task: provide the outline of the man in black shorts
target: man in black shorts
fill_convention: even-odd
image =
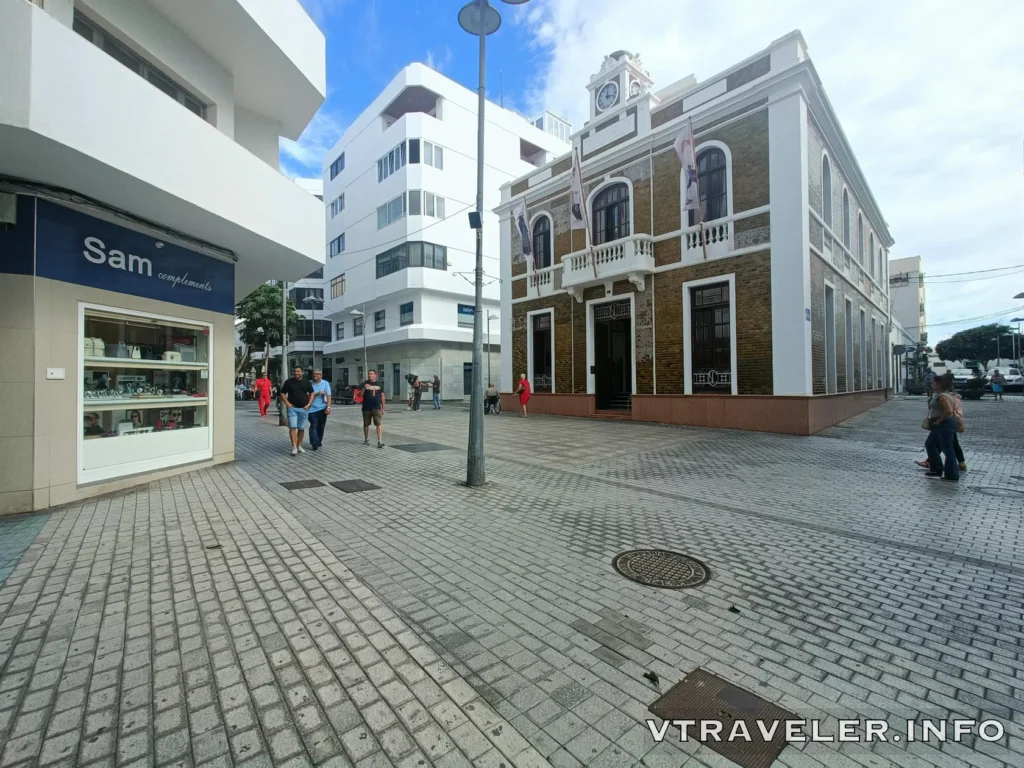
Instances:
[[[371,368],[368,373],[368,380],[359,385],[362,392],[362,408],[364,439],[364,445],[369,445],[369,427],[372,422],[376,428],[378,448],[385,448],[382,437],[382,418],[385,408],[385,396],[382,388],[377,381],[377,372]]]

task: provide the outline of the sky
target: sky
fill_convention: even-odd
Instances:
[[[730,0],[721,4],[686,0],[532,0],[518,7],[490,0],[503,16],[502,28],[488,39],[487,96],[531,117],[547,109],[581,127],[587,116],[587,83],[607,53],[620,49],[638,52],[659,89],[693,72],[699,82],[755,53],[794,29],[801,29],[826,92],[895,240],[889,257],[923,256],[930,345],[966,327],[1024,316],[1024,301],[1011,298],[1024,290],[1024,44],[1024,1],[985,0],[968,6],[946,0],[772,0]],[[477,85],[477,41],[458,27],[457,14],[465,0],[299,0],[327,36],[328,95],[324,105],[298,142],[281,140],[281,169],[291,176],[319,176],[323,157],[349,124],[405,64],[420,60],[474,90]]]

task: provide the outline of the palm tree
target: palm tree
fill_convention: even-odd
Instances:
[[[281,344],[282,336],[281,322],[282,288],[274,285],[263,284],[238,303],[235,311],[236,317],[243,321],[240,333],[243,349],[241,356],[242,362],[237,364],[236,376],[238,375],[252,348],[264,348],[263,366],[268,371],[270,346]],[[300,318],[295,309],[294,304],[290,299],[287,303],[287,331],[292,334]]]

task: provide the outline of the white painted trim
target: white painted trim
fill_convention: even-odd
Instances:
[[[860,343],[860,375],[858,381],[860,387],[860,391],[864,391],[868,388],[865,386],[867,377],[866,369],[867,359],[867,312],[864,305],[859,305],[858,324]]]
[[[682,321],[684,373],[684,393],[692,396],[692,336],[691,332],[692,318],[690,296],[690,289],[696,287],[728,281],[729,290],[731,387],[731,395],[738,395],[737,343],[735,273],[722,275],[683,282],[682,287],[683,317]]]
[[[133,310],[88,302],[78,301],[78,318],[77,351],[79,384],[77,388],[77,416],[78,421],[76,471],[78,485],[118,478],[123,476],[155,471],[213,458],[214,403],[216,381],[214,371],[215,344],[214,327],[211,323],[185,318]],[[171,459],[165,458],[143,459],[121,465],[115,470],[109,467],[91,470],[84,469],[84,434],[81,427],[82,415],[85,411],[84,399],[85,359],[83,340],[85,336],[84,323],[87,310],[144,318],[208,329],[208,348],[207,352],[208,390],[206,403],[207,415],[207,446],[202,449],[174,455]],[[142,441],[149,436],[143,435],[136,438]]]
[[[554,254],[554,237],[555,231],[553,217],[548,211],[543,209],[538,211],[529,219],[528,226],[531,242],[531,251],[533,247],[534,226],[537,219],[544,217],[548,219],[550,228],[549,233],[549,241],[551,261],[551,267],[556,266],[556,260]],[[532,262],[534,268],[533,271],[536,272],[536,255],[534,251],[533,259],[528,260],[528,264]]]
[[[852,252],[853,232],[853,227],[852,210],[850,206],[850,198],[847,185],[844,182],[841,198],[841,212],[840,210],[841,226],[840,239],[847,253]],[[847,222],[849,223],[850,233],[850,243],[846,243],[845,238]],[[849,217],[849,222],[846,221]]]
[[[554,307],[543,309],[527,312],[526,316],[527,356],[527,373],[528,379],[534,392],[536,385],[533,367],[533,350],[532,317],[545,314],[550,315],[551,321],[550,345],[552,362],[551,387],[551,394],[557,393],[555,377],[556,366],[555,349],[555,324]]]
[[[819,163],[819,171],[822,180],[821,187],[821,216],[822,220],[831,232],[834,219],[834,212],[832,204],[833,175],[831,171],[831,167],[832,163],[827,150],[823,149]],[[829,201],[829,212],[828,221],[825,221],[825,208],[824,203],[826,198],[825,189],[825,163],[828,163],[829,171],[828,199]]]
[[[630,305],[631,333],[630,343],[632,363],[631,368],[631,394],[636,394],[636,331],[635,308],[635,293],[621,295],[612,295],[597,299],[587,300],[586,305],[586,360],[587,394],[596,394],[595,379],[591,369],[594,365],[593,339],[594,333],[594,325],[593,306],[598,304],[619,302],[628,298]]]
[[[632,236],[635,232],[635,202],[634,189],[632,180],[625,176],[609,176],[592,190],[587,197],[586,206],[588,220],[587,223],[592,228],[594,223],[593,208],[593,201],[597,195],[604,189],[624,182],[628,186],[629,194],[630,215],[629,218],[629,232],[627,236]],[[592,238],[593,231],[590,234]]]
[[[826,372],[826,394],[835,394],[839,393],[838,384],[838,349],[835,326],[836,314],[836,289],[835,284],[826,278],[823,282],[823,305],[825,326]],[[832,358],[832,366],[836,377],[831,391],[828,367],[828,334],[830,329],[828,323],[828,315],[827,292],[828,288],[832,290],[833,304],[833,320],[831,329],[833,341]]]

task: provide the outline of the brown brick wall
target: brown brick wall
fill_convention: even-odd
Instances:
[[[766,251],[656,274],[654,291],[656,336],[657,390],[659,394],[681,394],[685,391],[684,382],[682,311],[682,284],[687,281],[735,273],[736,290],[738,394],[773,394],[770,253]]]
[[[513,377],[516,382],[520,373],[528,372],[527,357],[527,313],[550,307],[554,309],[554,340],[555,348],[554,363],[555,385],[556,393],[567,393],[572,391],[572,316],[574,300],[567,295],[562,294],[520,303],[513,305],[513,328],[512,351]]]
[[[770,70],[770,56],[766,55],[727,76],[727,91],[731,91],[760,77],[767,74]]]

